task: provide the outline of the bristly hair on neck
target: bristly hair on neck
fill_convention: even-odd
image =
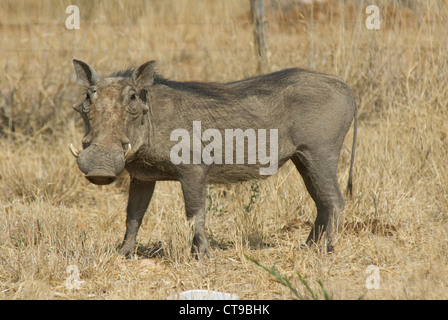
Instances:
[[[156,73],[154,75],[154,84],[158,84],[165,85],[178,90],[186,91],[208,97],[222,100],[226,98],[227,94],[233,90],[224,84],[211,82],[200,82],[192,81],[182,82],[170,80],[163,77]],[[117,71],[109,75],[109,77],[116,77],[131,78],[133,73],[135,69],[131,68],[128,69]]]
[[[127,68],[129,69],[121,70],[117,71],[110,74],[108,77],[116,77],[131,78],[133,73],[136,70],[133,68]],[[156,73],[154,75],[154,82],[159,83],[163,83],[167,81],[169,81]]]

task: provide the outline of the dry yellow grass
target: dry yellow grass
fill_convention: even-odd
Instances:
[[[191,238],[179,185],[174,182],[159,183],[139,234],[139,258],[125,260],[114,251],[124,236],[128,178],[124,175],[115,185],[100,187],[89,184],[78,169],[67,147],[72,142],[79,144],[82,137],[82,122],[70,106],[81,98],[71,62],[72,57],[86,61],[102,74],[152,59],[157,60],[159,73],[176,80],[230,81],[253,75],[256,69],[248,1],[75,1],[81,12],[80,30],[66,30],[65,25],[67,1],[4,1],[0,4],[1,59],[0,99],[0,299],[165,299],[168,295],[190,289],[209,289],[238,294],[243,299],[290,299],[292,293],[244,256],[249,255],[270,268],[274,264],[303,293],[307,292],[296,275],[298,271],[313,287],[319,278],[335,299],[353,299],[365,294],[364,299],[448,299],[448,113],[447,109],[448,7],[444,1],[332,1],[312,7],[278,0],[266,1],[269,42],[271,53],[267,71],[295,66],[311,68],[338,76],[353,87],[361,111],[354,177],[354,194],[347,204],[340,233],[333,254],[327,254],[299,249],[314,220],[315,208],[296,170],[289,163],[275,176],[258,184],[259,192],[251,191],[251,182],[231,187],[215,186],[209,189],[209,208],[207,230],[212,245],[211,258],[198,263],[189,256]],[[367,30],[365,6],[377,3],[383,20],[380,30]],[[352,130],[341,155],[339,174],[341,186],[347,182]],[[366,289],[366,269],[371,264],[380,268],[380,289]],[[69,265],[78,266],[82,282],[78,289],[68,289],[65,283]],[[245,210],[254,194],[259,196],[249,210]]]

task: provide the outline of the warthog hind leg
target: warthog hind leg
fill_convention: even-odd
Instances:
[[[306,246],[313,246],[323,240],[327,252],[331,252],[333,248],[334,235],[338,228],[339,222],[339,218],[344,208],[345,200],[340,189],[336,176],[338,157],[336,156],[332,157],[327,154],[322,154],[316,155],[309,152],[298,152],[296,156],[292,159],[295,165],[302,176],[307,189],[316,205],[317,211],[317,216],[314,224],[306,242]]]

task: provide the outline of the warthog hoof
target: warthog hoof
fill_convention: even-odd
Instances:
[[[205,235],[195,235],[193,239],[193,243],[192,247],[191,252],[193,256],[196,260],[202,260],[205,256],[210,259],[210,255],[208,245],[208,241]]]
[[[130,257],[135,251],[135,244],[134,244],[127,242],[123,242],[123,244],[118,248],[119,252],[119,254],[126,257]]]

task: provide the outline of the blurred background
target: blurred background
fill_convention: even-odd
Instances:
[[[0,109],[2,132],[11,131],[29,134],[38,130],[54,117],[61,116],[60,121],[66,120],[68,107],[74,100],[74,75],[71,64],[72,57],[83,60],[105,73],[153,59],[158,61],[158,71],[166,77],[181,80],[231,81],[258,73],[251,16],[250,1],[184,1],[145,1],[141,0],[121,1],[45,1],[5,0],[0,3],[1,60],[0,67],[4,76],[0,81],[2,102]],[[417,63],[410,76],[427,67],[426,63],[435,63],[443,70],[446,63],[446,10],[444,1],[396,0],[369,1],[331,0],[264,0],[266,39],[269,61],[262,71],[267,72],[289,67],[311,68],[341,77],[357,90],[387,81],[388,88]],[[370,14],[365,13],[365,8],[372,4],[378,5],[381,22],[380,30],[368,30],[364,24]],[[80,29],[66,29],[66,21],[72,13],[66,13],[66,8],[73,4],[80,9]],[[375,110],[388,104],[382,101],[368,101],[367,106]],[[363,93],[359,93],[361,110],[368,112],[364,107]],[[27,108],[17,111],[24,104]],[[63,90],[70,85],[71,90]]]

